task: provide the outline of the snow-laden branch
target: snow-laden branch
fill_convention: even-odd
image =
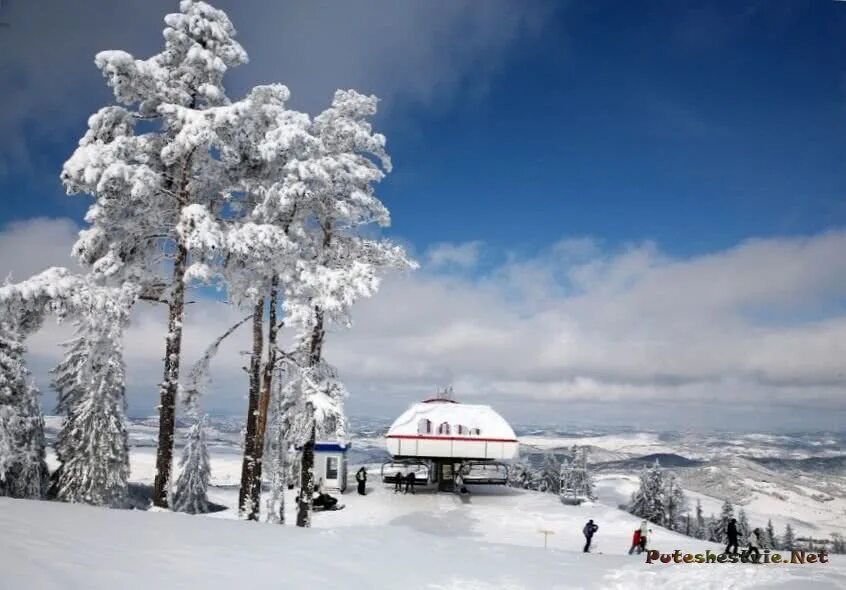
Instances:
[[[5,316],[13,318],[26,335],[38,329],[47,315],[53,314],[60,322],[69,316],[97,316],[109,318],[119,322],[126,321],[132,305],[139,295],[139,289],[133,284],[127,283],[120,287],[108,287],[96,284],[87,277],[73,274],[66,268],[52,267],[26,280],[0,287],[0,309]]]
[[[233,325],[211,343],[204,352],[200,359],[194,364],[189,374],[187,386],[184,389],[184,402],[189,412],[193,413],[197,413],[199,398],[206,389],[210,381],[210,367],[212,359],[215,357],[223,341],[242,325],[253,317],[252,313]]]

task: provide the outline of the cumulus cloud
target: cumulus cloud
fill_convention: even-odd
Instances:
[[[465,269],[472,268],[478,263],[481,252],[482,242],[478,241],[460,243],[439,243],[432,246],[426,251],[425,257],[427,266],[432,269],[438,269],[446,267],[457,267]]]
[[[754,415],[781,408],[781,420],[802,415],[806,425],[826,424],[842,414],[846,377],[841,365],[846,352],[846,257],[846,230],[808,236],[748,240],[726,250],[687,258],[674,257],[648,242],[613,249],[589,239],[577,248],[556,243],[533,258],[510,257],[490,271],[444,272],[425,265],[420,272],[387,278],[379,295],[358,305],[352,330],[333,330],[326,352],[351,389],[350,412],[392,416],[408,403],[450,382],[464,399],[497,403],[525,420],[553,422],[572,416],[573,408],[590,408],[581,415],[600,422],[604,414],[626,417],[618,408],[649,408],[649,416],[673,420],[689,406],[705,408],[722,426],[741,404],[754,409]],[[130,402],[134,413],[152,413],[156,404],[166,318],[163,307],[139,304],[126,338]],[[244,327],[224,345],[213,367],[213,385],[204,403],[209,410],[240,413],[246,405],[245,351],[249,348],[249,331]],[[20,244],[23,235],[35,263],[25,270],[36,272],[56,255],[60,264],[76,232],[68,220],[35,220],[6,227],[0,234],[0,244]],[[196,296],[186,315],[184,366],[189,367],[213,339],[247,313]],[[34,369],[44,385],[47,371],[60,357],[58,342],[69,335],[68,328],[49,325],[28,342]],[[18,261],[3,248],[1,274]],[[61,247],[56,236],[64,235],[67,243]],[[530,278],[537,287],[522,284]]]
[[[374,392],[396,391],[420,394],[450,378],[467,397],[546,401],[546,411],[556,412],[554,402],[656,403],[669,404],[677,410],[686,403],[725,402],[814,405],[822,411],[843,406],[846,378],[841,364],[846,347],[846,312],[841,305],[846,291],[846,233],[839,231],[804,237],[750,240],[724,251],[683,259],[673,258],[649,242],[616,250],[595,250],[578,262],[568,262],[554,246],[540,256],[523,260],[512,259],[488,275],[464,277],[419,274],[387,282],[378,298],[361,304],[355,330],[338,335],[329,349],[348,377]]]

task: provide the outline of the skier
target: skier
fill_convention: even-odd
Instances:
[[[644,519],[641,523],[640,530],[640,552],[646,551],[649,534],[651,532],[648,528],[648,522]]]
[[[641,540],[641,532],[640,528],[634,529],[632,544],[628,553],[631,555],[637,549],[638,554],[642,553]]]
[[[415,479],[415,475],[413,471],[408,471],[410,472],[406,475],[405,482],[405,489],[404,493],[408,493],[410,491],[412,495],[416,492],[414,492]]]
[[[756,562],[760,559],[760,547],[762,546],[761,533],[761,529],[757,528],[749,535],[748,544],[748,556]],[[754,558],[752,557],[754,552]]]
[[[399,470],[395,475],[395,482],[394,493],[398,493],[402,491],[402,485],[405,478]]]
[[[361,496],[366,494],[366,486],[367,472],[365,468],[361,467],[356,474],[355,478],[356,478],[358,488],[358,492]]]
[[[592,539],[593,535],[598,531],[598,524],[597,526],[591,518],[586,524],[583,529],[583,533],[586,539],[586,542],[583,550],[585,553],[589,552]]]
[[[726,528],[727,544],[725,552],[727,554],[732,554],[737,555],[738,551],[738,539],[739,533],[737,529],[737,522],[735,518],[731,518]]]

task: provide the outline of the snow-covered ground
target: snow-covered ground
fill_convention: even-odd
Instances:
[[[637,524],[633,517],[602,504],[579,507],[562,506],[552,495],[512,490],[486,494],[474,493],[466,503],[453,494],[396,495],[376,484],[365,497],[347,493],[342,498],[345,510],[315,514],[313,530],[227,519],[228,511],[210,516],[192,516],[162,512],[120,511],[57,503],[0,499],[0,588],[41,590],[78,588],[87,590],[257,587],[373,589],[387,588],[472,590],[558,588],[666,588],[698,590],[736,588],[831,589],[846,587],[846,559],[835,557],[826,565],[746,565],[646,564],[643,556],[626,555],[629,531]],[[665,550],[702,551],[711,545],[655,529],[654,544]],[[588,516],[599,522],[595,553],[582,554],[580,528]],[[544,550],[541,528],[555,531]],[[218,500],[228,495],[219,490]]]
[[[748,565],[646,564],[643,556],[628,556],[627,550],[638,519],[618,509],[636,487],[638,478],[630,473],[599,473],[597,479],[598,501],[577,507],[562,505],[554,495],[505,488],[473,489],[469,497],[420,491],[415,496],[398,494],[379,483],[378,463],[371,462],[367,496],[349,491],[340,497],[344,510],[314,514],[313,530],[238,521],[235,509],[241,464],[239,433],[228,425],[211,431],[212,485],[209,499],[227,509],[203,517],[157,512],[117,511],[45,502],[0,501],[0,588],[228,588],[252,583],[291,588],[393,588],[472,589],[515,588],[846,588],[846,558],[833,556],[830,563],[810,565]],[[771,516],[779,529],[781,522],[804,523],[811,529],[842,526],[832,502],[809,503],[806,496],[781,499],[761,490],[744,506],[752,522],[762,524]],[[152,484],[155,456],[153,426],[145,423],[132,425],[131,480],[141,484]],[[595,437],[590,442],[614,453],[653,452],[667,443],[651,433]],[[719,547],[653,526],[651,547],[668,552],[719,551]],[[581,528],[590,517],[600,526],[592,554],[584,555]],[[719,511],[720,499],[691,491],[691,502],[700,499],[706,513]],[[379,437],[353,442],[364,455],[379,450]],[[580,440],[546,440],[538,434],[531,442],[552,449]],[[288,522],[294,522],[293,491],[286,498]],[[825,514],[813,514],[817,504],[830,510]],[[551,531],[546,550],[542,530]],[[775,495],[793,494],[780,488]]]

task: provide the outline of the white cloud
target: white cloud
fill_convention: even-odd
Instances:
[[[377,299],[361,304],[355,330],[338,335],[328,349],[348,379],[373,392],[412,389],[419,394],[450,378],[465,395],[491,398],[546,401],[545,411],[566,412],[556,401],[656,403],[655,413],[677,411],[686,403],[730,400],[750,404],[808,404],[819,409],[819,415],[843,405],[846,382],[842,362],[846,348],[846,311],[841,307],[846,293],[846,232],[831,232],[808,237],[750,240],[726,251],[685,259],[673,259],[649,242],[612,252],[596,250],[578,262],[563,262],[556,248],[531,260],[510,260],[487,276],[471,278],[418,274],[387,282]]]
[[[358,305],[352,330],[333,330],[326,352],[352,390],[351,411],[392,415],[410,401],[452,382],[461,396],[503,404],[525,419],[553,421],[572,416],[572,408],[594,403],[588,417],[600,420],[604,412],[617,415],[621,405],[676,421],[688,404],[711,404],[714,420],[728,420],[738,403],[772,413],[780,408],[785,420],[801,411],[807,424],[842,418],[846,376],[842,366],[846,351],[846,256],[846,231],[838,231],[803,237],[750,240],[723,251],[682,259],[671,257],[651,242],[615,250],[598,247],[579,250],[580,256],[562,256],[559,245],[531,259],[512,258],[487,274],[423,271],[387,279],[379,295]],[[164,308],[144,305],[138,307],[126,339],[130,397],[134,413],[151,413],[157,402],[166,315]],[[223,348],[214,366],[214,383],[205,404],[208,409],[242,413],[247,383],[242,352],[249,348],[248,329],[242,328]],[[29,269],[34,272],[66,254],[57,237],[63,235],[68,247],[76,231],[68,221],[38,219],[5,228],[0,234],[0,244],[26,249],[36,263]],[[202,298],[187,309],[183,366],[188,367],[214,338],[247,313]],[[49,324],[29,342],[34,368],[43,386],[48,369],[61,354],[56,344],[70,332]],[[18,262],[3,249],[1,274]],[[535,288],[523,284],[530,276]]]
[[[13,281],[21,280],[52,266],[76,267],[69,254],[72,245],[76,240],[78,228],[70,219],[33,218],[25,221],[10,223],[0,228],[0,278],[11,276]]]
[[[446,267],[456,267],[467,269],[474,267],[478,262],[481,254],[482,242],[478,241],[473,241],[456,244],[454,243],[439,243],[432,246],[427,250],[425,255],[427,268],[434,270]]]

